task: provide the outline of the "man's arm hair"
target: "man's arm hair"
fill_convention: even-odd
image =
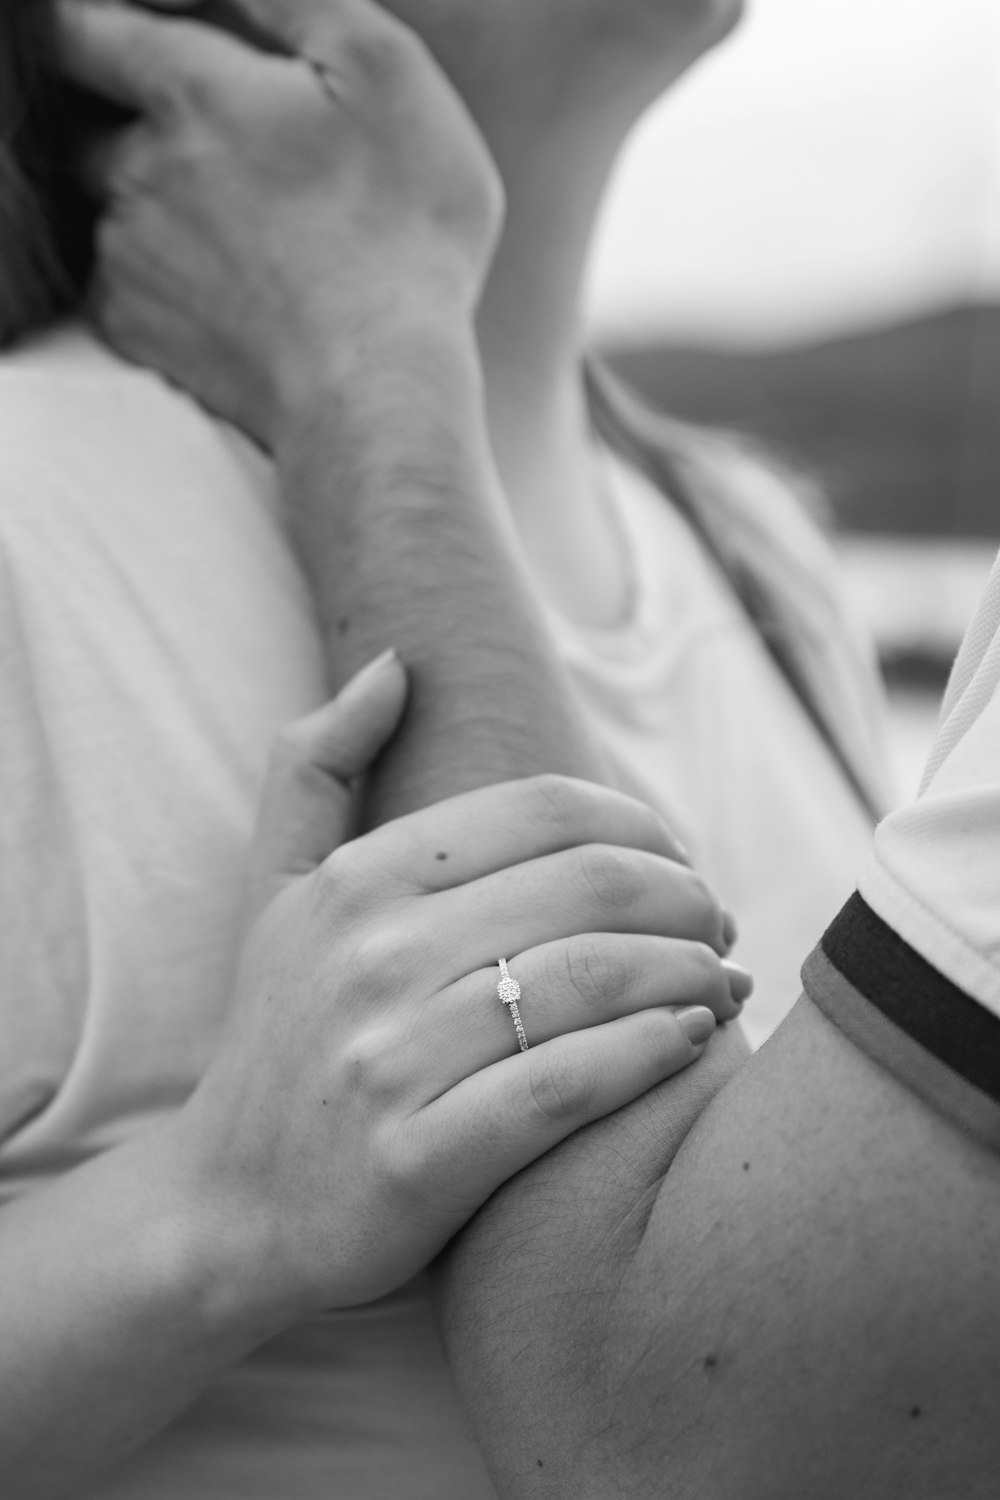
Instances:
[[[318,389],[280,457],[281,475],[320,609],[331,677],[337,684],[387,646],[397,647],[411,675],[411,696],[406,721],[370,781],[369,816],[374,824],[474,787],[547,771],[605,780],[604,765],[550,639],[493,464],[482,404],[478,361],[470,331],[442,325],[409,339],[397,333],[377,375],[348,402]]]
[[[459,1383],[502,1496],[688,1500],[840,1500],[850,1497],[984,1500],[997,1494],[1000,1442],[995,1403],[1000,1374],[1000,1163],[856,1048],[804,996],[772,1041],[720,1091],[692,1126],[662,1132],[654,1099],[572,1140],[496,1194],[452,1252],[446,1271],[447,1342]],[[662,1098],[674,1101],[695,1079],[695,1070]]]

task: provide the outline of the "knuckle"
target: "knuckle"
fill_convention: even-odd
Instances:
[[[601,845],[583,846],[578,852],[578,878],[585,898],[602,912],[620,913],[637,901],[643,891],[644,879],[633,855],[622,849]]]
[[[322,920],[330,928],[338,925],[348,928],[355,928],[363,916],[371,913],[372,897],[365,859],[355,843],[347,842],[334,849],[324,860],[315,873],[315,903]],[[362,933],[355,933],[353,943],[360,963],[371,961],[374,953],[390,947],[390,930],[387,923],[386,928],[374,939]]]
[[[351,965],[359,998],[365,998],[368,1004],[383,1004],[389,999],[403,994],[416,995],[420,987],[419,976],[426,971],[430,954],[410,933],[384,915],[378,921],[368,922],[351,937]]]
[[[593,937],[580,937],[569,940],[564,951],[565,981],[587,1009],[602,1007],[621,999],[629,986],[630,970],[628,962],[620,949],[606,942],[602,943]]]
[[[722,978],[723,973],[718,955],[707,943],[696,941],[690,944],[687,951],[687,961],[692,981],[700,986],[709,987]]]
[[[339,1071],[344,1087],[356,1098],[361,1098],[379,1105],[399,1095],[399,1082],[392,1036],[388,1027],[371,1025],[356,1034],[340,1048]]]
[[[728,992],[728,984],[718,956],[706,942],[692,942],[687,951],[685,965],[685,989],[689,995],[711,999],[718,999]]]
[[[397,947],[387,926],[378,925],[374,928],[366,927],[351,934],[351,964],[359,990],[364,993],[381,992],[385,986],[386,973],[397,959]]]
[[[538,817],[557,830],[564,830],[576,826],[590,796],[584,783],[552,773],[547,773],[529,779],[525,787],[529,803],[528,811]]]
[[[350,893],[358,881],[359,875],[357,855],[353,844],[349,842],[336,847],[324,860],[318,871],[318,885],[321,900],[325,902],[332,900],[339,901],[343,900],[345,895]]]
[[[721,911],[715,895],[705,878],[694,870],[685,871],[688,904],[691,912],[693,930],[691,936],[711,941],[718,937],[721,925]]]
[[[541,1052],[534,1055],[530,1077],[530,1094],[534,1109],[546,1121],[561,1125],[585,1117],[598,1085],[596,1069],[592,1063],[587,1064],[579,1057],[560,1056],[558,1052],[548,1054]]]

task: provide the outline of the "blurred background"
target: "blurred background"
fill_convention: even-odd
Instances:
[[[649,397],[679,414],[755,433],[791,463],[818,476],[830,500],[851,585],[875,632],[893,704],[893,750],[902,792],[915,789],[949,665],[1000,539],[1000,3],[996,0],[753,0],[744,24],[637,132],[612,188],[590,277],[591,324],[599,344]]]

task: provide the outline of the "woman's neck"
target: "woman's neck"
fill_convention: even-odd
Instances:
[[[490,427],[499,471],[530,564],[548,598],[568,617],[582,624],[609,625],[621,617],[629,589],[618,532],[600,491],[579,373],[581,347],[580,298],[589,245],[606,178],[624,130],[597,142],[594,129],[567,128],[522,135],[513,129],[491,142],[506,184],[508,201],[507,225],[481,309],[479,327]]]

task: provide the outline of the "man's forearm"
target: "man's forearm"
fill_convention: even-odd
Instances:
[[[455,329],[444,319],[388,341],[376,373],[347,379],[341,371],[297,416],[280,451],[281,470],[323,620],[331,677],[336,684],[389,644],[398,648],[412,676],[411,700],[405,725],[372,778],[370,816],[376,823],[479,785],[550,771],[603,780],[602,763],[551,643],[494,470],[482,411],[478,366],[471,333]]]
[[[407,723],[373,779],[371,817],[378,822],[458,791],[498,780],[553,771],[603,779],[602,766],[547,633],[492,466],[481,412],[475,359],[459,340],[437,337],[398,349],[392,375],[365,383],[336,381],[336,389],[350,391],[350,407],[337,395],[330,406],[320,391],[281,460],[325,626],[331,674],[336,682],[390,643],[399,646],[413,677],[413,703]],[[563,1287],[569,1293],[592,1258],[640,1242],[647,1204],[693,1122],[748,1054],[740,1031],[731,1026],[717,1037],[697,1067],[566,1143],[504,1189],[443,1260],[441,1273],[442,1317],[474,1407],[478,1374],[490,1385],[495,1371],[478,1362],[487,1307],[479,1291],[503,1280],[502,1268],[529,1238],[535,1254],[559,1264],[568,1238],[575,1248]],[[512,1268],[518,1285],[533,1272],[524,1262]]]

